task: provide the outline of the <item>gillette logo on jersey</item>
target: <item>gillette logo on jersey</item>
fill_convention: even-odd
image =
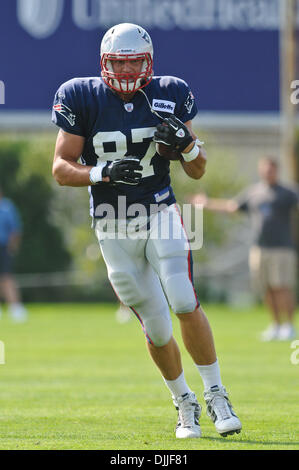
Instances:
[[[174,114],[176,103],[170,101],[155,99],[153,99],[152,105],[153,109],[158,110],[169,113]]]

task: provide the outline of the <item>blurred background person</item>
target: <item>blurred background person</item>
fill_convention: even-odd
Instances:
[[[214,211],[233,213],[240,211],[247,213],[251,217],[253,233],[253,242],[249,256],[249,264],[253,289],[262,296],[270,311],[271,317],[271,325],[261,334],[261,339],[265,341],[280,340],[289,340],[296,337],[294,322],[296,303],[296,298],[295,294],[297,259],[294,238],[292,231],[292,214],[295,207],[299,208],[299,195],[298,190],[292,189],[279,183],[278,164],[273,158],[268,157],[260,160],[258,164],[259,182],[248,187],[238,196],[232,199],[212,199],[203,194],[197,194],[192,199],[192,204],[202,204],[204,208]]]
[[[7,304],[11,318],[16,322],[23,322],[27,320],[27,312],[20,299],[20,295],[18,287],[13,275],[13,269],[14,259],[17,253],[21,239],[21,222],[19,214],[15,206],[12,201],[4,197],[4,196],[0,187],[0,294]]]

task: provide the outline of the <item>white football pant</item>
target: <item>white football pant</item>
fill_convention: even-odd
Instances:
[[[187,236],[182,221],[178,207],[174,204],[151,216],[149,230],[143,229],[133,236],[130,232],[125,235],[125,228],[129,224],[118,224],[117,233],[113,233],[103,230],[103,221],[97,221],[95,228],[96,233],[107,268],[109,279],[114,290],[120,301],[135,313],[141,324],[148,341],[158,347],[166,345],[172,336],[172,326],[169,309],[169,305],[175,314],[192,313],[199,305],[194,288],[192,278],[192,257]]]

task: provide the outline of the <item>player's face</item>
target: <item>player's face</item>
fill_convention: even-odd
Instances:
[[[121,87],[121,91],[118,92],[122,98],[123,96],[123,91],[126,95],[126,98],[130,99],[133,93],[128,93],[129,88],[132,84],[132,88],[136,83],[136,81],[142,69],[143,64],[145,59],[136,58],[138,59],[115,59],[111,60],[113,71],[117,80]],[[134,89],[133,92],[134,95]]]
[[[114,73],[121,74],[139,74],[141,71],[143,63],[143,59],[134,59],[130,60],[111,60]]]

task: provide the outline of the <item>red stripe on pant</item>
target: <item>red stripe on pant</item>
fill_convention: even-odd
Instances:
[[[138,319],[142,327],[142,329],[144,333],[149,344],[154,345],[153,341],[151,339],[147,333],[145,327],[141,318],[138,313],[137,313],[133,307],[128,307],[131,309]],[[112,288],[120,303],[122,303],[118,295],[111,282],[110,283]]]
[[[143,322],[141,318],[134,308],[132,307],[128,307],[131,309],[138,319],[142,327],[144,333],[149,344],[154,345],[153,341],[151,339],[147,333]]]

